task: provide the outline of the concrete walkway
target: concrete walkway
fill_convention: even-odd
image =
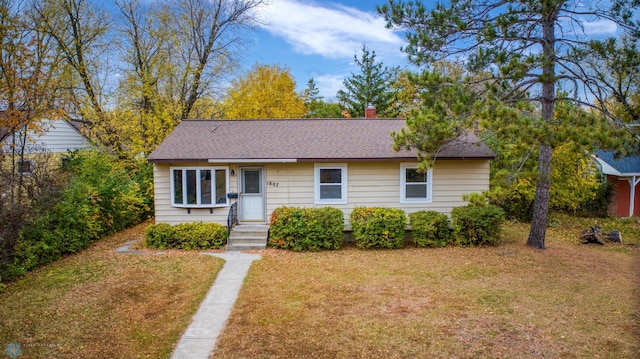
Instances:
[[[173,353],[172,359],[208,359],[214,350],[217,337],[222,330],[237,297],[246,275],[253,261],[261,259],[261,254],[248,254],[240,252],[226,252],[224,253],[206,253],[224,259],[226,262],[218,274],[213,285],[207,294],[194,317],[192,322],[183,335]]]

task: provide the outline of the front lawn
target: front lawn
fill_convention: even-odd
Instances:
[[[394,358],[640,358],[640,245],[640,224],[608,221],[600,224],[607,230],[612,226],[624,226],[623,239],[637,245],[581,245],[577,239],[581,229],[593,224],[592,220],[560,216],[553,217],[545,251],[536,251],[525,245],[529,225],[507,222],[504,232],[506,243],[498,247],[384,250],[365,251],[349,247],[339,251],[306,253],[270,250],[263,253],[263,260],[254,263],[224,332],[218,340],[215,358]]]
[[[143,224],[99,241],[90,248],[33,271],[18,281],[9,285],[0,295],[0,353],[4,354],[8,344],[19,344],[23,358],[164,358],[170,356],[174,346],[188,325],[223,263],[221,259],[196,253],[168,252],[164,254],[117,254],[114,250],[128,240],[141,239],[147,225]]]

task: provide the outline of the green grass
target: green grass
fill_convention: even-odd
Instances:
[[[20,343],[24,358],[161,358],[170,356],[174,346],[187,326],[222,265],[222,260],[196,253],[168,252],[159,256],[151,253],[142,255],[118,254],[114,250],[130,239],[142,239],[145,225],[140,225],[100,241],[90,248],[29,273],[18,281],[8,285],[0,295],[0,345],[3,351],[9,343]]]
[[[215,358],[308,358],[369,358],[373,357],[406,358],[640,358],[640,246],[611,244],[606,246],[577,244],[581,229],[594,220],[557,216],[558,225],[548,230],[547,251],[538,251],[525,246],[529,225],[517,223],[506,223],[504,233],[505,244],[496,247],[417,249],[366,251],[348,247],[341,251],[310,253],[297,253],[273,250],[265,251],[262,261],[254,263],[224,332],[218,340]],[[623,240],[638,244],[640,239],[638,222],[601,221],[601,227],[614,226],[623,231]]]

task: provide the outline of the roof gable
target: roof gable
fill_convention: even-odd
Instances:
[[[607,171],[606,169],[602,169],[605,174],[611,174],[621,176],[633,174],[640,174],[640,155],[622,157],[620,158],[615,158],[615,151],[598,151],[596,154],[597,159],[601,162],[603,162],[611,168]]]
[[[414,160],[418,157],[415,151],[394,151],[391,132],[398,131],[406,125],[403,119],[288,119],[286,120],[253,120],[183,121],[174,130],[148,157],[150,162],[181,162],[194,161],[231,162],[240,160],[302,161],[363,160]],[[473,135],[470,134],[459,138],[442,148],[437,155],[439,159],[490,159],[495,157],[494,153]]]
[[[63,120],[65,119],[49,120],[47,119],[39,121],[40,131],[27,130],[28,143],[26,143],[25,148],[26,153],[39,153],[43,152],[62,153],[72,150],[82,149],[90,147],[90,143],[87,137],[80,133],[76,126],[74,126],[73,121]],[[15,131],[6,128],[0,128],[0,149],[3,144],[8,144],[7,139],[14,132],[24,134],[25,127]]]

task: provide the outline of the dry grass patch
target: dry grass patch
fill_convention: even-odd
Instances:
[[[424,358],[531,358],[536,357],[559,358],[640,358],[640,249],[636,246],[611,246],[580,245],[563,238],[559,227],[549,231],[548,250],[537,251],[525,246],[528,225],[509,223],[505,229],[506,244],[496,247],[471,248],[413,249],[381,251],[365,251],[349,248],[337,252],[298,253],[270,250],[263,253],[263,260],[254,263],[224,332],[218,341],[215,358],[291,358],[383,357]]]
[[[162,358],[170,355],[176,342],[187,326],[222,265],[222,260],[197,253],[184,253],[168,251],[164,254],[116,254],[115,249],[127,241],[134,239],[142,240],[146,223],[101,240],[88,249],[31,272],[17,282],[10,284],[0,295],[0,341],[3,351],[8,343],[20,343],[24,358]]]

